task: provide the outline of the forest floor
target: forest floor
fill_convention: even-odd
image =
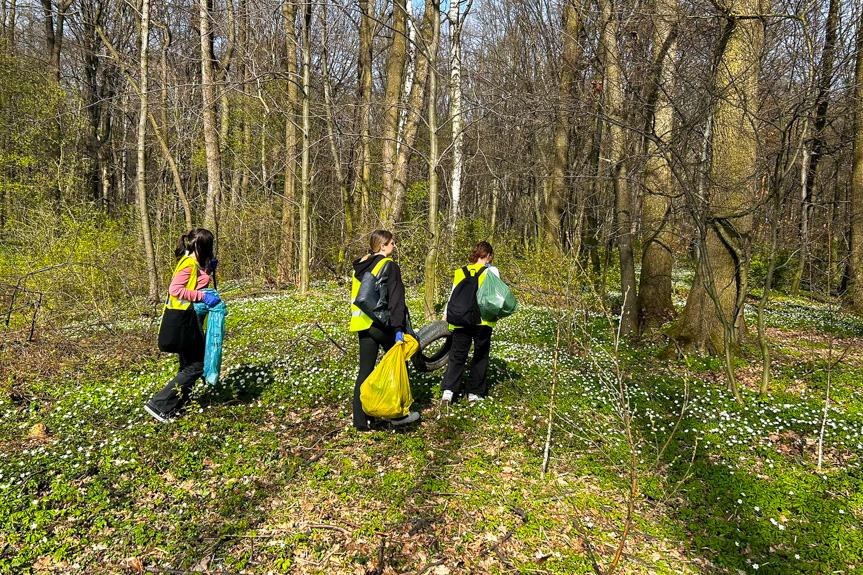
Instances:
[[[766,315],[775,368],[769,396],[759,400],[760,358],[755,344],[746,342],[737,365],[745,406],[739,407],[725,390],[721,363],[709,358],[664,359],[664,340],[624,347],[614,354],[613,333],[603,316],[529,304],[495,328],[490,369],[491,398],[480,405],[457,404],[445,415],[436,409],[441,373],[411,375],[413,394],[424,421],[405,430],[358,433],[350,427],[350,402],[357,361],[357,339],[345,331],[346,287],[320,283],[305,300],[292,293],[226,296],[229,309],[224,381],[215,389],[199,383],[189,415],[170,424],[158,424],[142,411],[143,403],[174,375],[176,358],[156,352],[152,320],[42,331],[35,343],[21,343],[13,333],[0,336],[0,573],[319,573],[324,574],[593,573],[613,562],[632,501],[631,520],[617,573],[863,573],[863,321],[830,305],[802,299],[777,299]],[[618,367],[633,411],[631,430],[636,445],[635,498],[630,498],[633,461],[619,409]],[[551,390],[556,375],[554,423],[547,474],[542,474]],[[830,389],[820,472],[817,461],[828,381]],[[408,302],[413,310],[422,309],[418,293]]]

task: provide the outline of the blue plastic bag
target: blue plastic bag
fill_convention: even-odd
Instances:
[[[204,316],[203,323],[205,338],[204,378],[212,387],[218,383],[221,369],[222,357],[222,350],[225,328],[225,320],[227,313],[227,305],[221,300],[217,305],[211,307],[201,302],[194,303],[196,313],[200,316]],[[208,288],[201,291],[217,295],[216,289]]]

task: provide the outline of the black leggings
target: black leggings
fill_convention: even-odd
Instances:
[[[483,324],[457,328],[452,331],[452,345],[449,355],[448,367],[442,385],[442,391],[452,391],[456,396],[460,392],[462,374],[465,369],[471,345],[473,342],[474,350],[473,361],[466,387],[466,393],[485,397],[488,393],[487,372],[492,332],[492,328]]]
[[[383,347],[384,352],[389,351],[395,343],[395,331],[390,328],[374,325],[368,329],[357,332],[359,337],[359,352],[360,358],[359,371],[355,385],[353,400],[353,427],[360,429],[368,429],[368,417],[363,410],[360,395],[360,389],[361,385],[374,369],[380,348]]]
[[[172,415],[181,409],[188,401],[190,393],[196,382],[203,375],[204,367],[205,348],[203,340],[198,340],[188,349],[178,354],[179,358],[179,369],[177,375],[159,392],[154,396],[150,402],[157,410],[167,415]]]

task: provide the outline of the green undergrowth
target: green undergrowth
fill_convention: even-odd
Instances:
[[[802,346],[796,337],[777,347],[773,394],[759,399],[754,384],[744,381],[745,406],[739,407],[723,389],[721,364],[694,357],[668,363],[659,348],[623,346],[615,356],[612,333],[602,315],[527,305],[495,329],[489,373],[492,397],[481,405],[456,404],[444,415],[435,408],[442,373],[411,374],[412,391],[424,422],[407,430],[358,433],[350,427],[350,404],[356,371],[357,337],[346,332],[346,287],[319,282],[308,299],[289,293],[230,298],[223,381],[214,389],[199,383],[187,416],[165,426],[154,423],[140,406],[172,377],[177,365],[171,355],[136,355],[123,349],[123,333],[155,332],[152,322],[133,321],[102,334],[82,331],[73,337],[102,338],[111,351],[74,368],[24,382],[8,380],[0,411],[0,573],[125,573],[143,569],[248,573],[416,573],[426,567],[430,573],[589,573],[613,559],[627,515],[633,476],[636,480],[632,519],[620,566],[633,573],[853,573],[863,565],[863,507],[861,363],[850,355],[831,369],[831,406],[827,411],[820,472],[817,467],[818,439],[823,421],[826,377],[821,345]],[[820,303],[792,317],[784,303],[771,305],[773,327],[823,329]],[[542,473],[552,387],[554,400],[548,472]],[[630,406],[634,459],[619,401],[621,392]],[[842,329],[836,335],[856,335],[854,318],[838,315]],[[759,359],[750,352],[737,364],[741,373],[753,369]],[[423,309],[418,292],[408,301],[412,310]]]

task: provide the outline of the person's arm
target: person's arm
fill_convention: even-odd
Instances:
[[[198,290],[190,290],[186,288],[191,275],[192,268],[186,267],[177,272],[172,279],[168,290],[170,295],[177,298],[188,301],[197,302],[202,301],[204,293]],[[201,279],[199,276],[197,285],[200,286]],[[208,282],[210,276],[206,276]]]
[[[200,290],[208,286],[212,276],[202,269],[198,269],[197,289]]]
[[[388,305],[390,313],[390,325],[394,331],[400,332],[405,332],[405,320],[406,313],[405,290],[400,269],[397,263],[393,261],[390,264],[389,276],[387,281],[388,293]]]

